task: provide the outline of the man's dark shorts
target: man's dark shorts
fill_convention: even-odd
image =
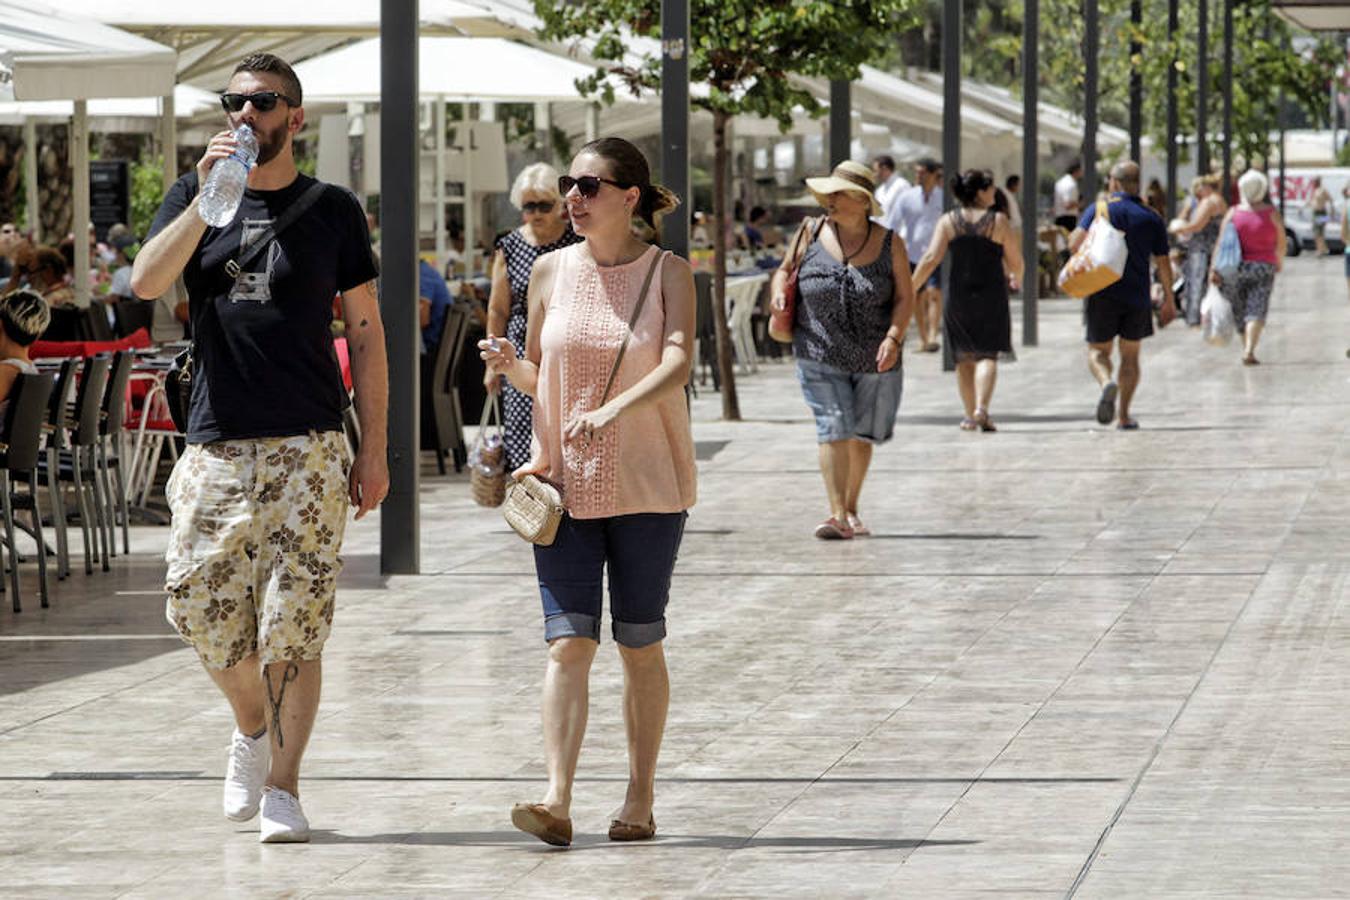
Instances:
[[[1099,294],[1089,297],[1085,302],[1086,341],[1090,343],[1108,343],[1118,337],[1129,341],[1139,341],[1154,334],[1152,306],[1132,303],[1113,297]]]

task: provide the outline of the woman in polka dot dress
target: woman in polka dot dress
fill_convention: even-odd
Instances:
[[[522,226],[499,239],[496,246],[488,314],[488,335],[503,335],[523,353],[527,322],[527,295],[530,276],[535,260],[543,254],[578,242],[582,239],[572,231],[557,191],[558,173],[552,166],[537,162],[523,169],[515,180],[510,195],[511,203],[522,211]],[[501,384],[507,464],[511,471],[525,464],[530,456],[532,429],[532,400],[504,382]],[[498,390],[500,378],[488,374],[484,381],[489,393]]]

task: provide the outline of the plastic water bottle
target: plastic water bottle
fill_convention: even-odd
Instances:
[[[225,227],[232,223],[237,213],[245,191],[248,174],[258,156],[258,145],[253,131],[249,125],[243,124],[233,133],[239,145],[232,155],[215,163],[211,169],[201,195],[198,212],[205,223],[213,227]]]

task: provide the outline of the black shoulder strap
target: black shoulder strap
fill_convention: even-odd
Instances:
[[[283,212],[272,224],[249,243],[238,260],[229,260],[226,264],[227,273],[236,279],[241,271],[273,240],[292,224],[314,204],[326,188],[325,183],[316,180],[301,196],[298,201]]]

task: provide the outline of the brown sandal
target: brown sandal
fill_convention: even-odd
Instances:
[[[512,808],[511,817],[512,824],[520,830],[536,837],[549,845],[567,847],[571,845],[573,832],[571,820],[555,817],[541,804],[517,804]]]
[[[650,840],[655,837],[656,829],[654,818],[649,818],[649,822],[645,825],[641,825],[623,822],[618,819],[612,820],[608,832],[608,836],[611,841],[626,842]]]

